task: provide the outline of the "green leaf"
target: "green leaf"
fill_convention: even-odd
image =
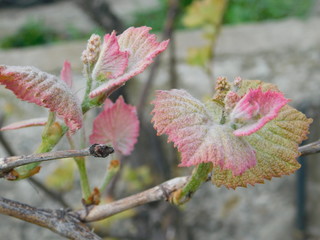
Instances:
[[[187,12],[183,20],[184,25],[188,27],[195,27],[202,26],[208,24],[219,25],[221,21],[224,14],[224,10],[227,3],[227,0],[203,0],[199,1],[195,1],[187,8]]]
[[[206,65],[211,58],[213,53],[212,52],[212,47],[210,46],[203,46],[205,47],[195,48],[190,48],[188,49],[188,53],[187,60],[188,64],[198,66],[202,66],[202,67],[206,66]]]

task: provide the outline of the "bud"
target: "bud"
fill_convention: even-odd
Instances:
[[[227,92],[230,91],[230,85],[226,78],[224,77],[218,77],[217,79],[215,88],[216,92],[213,98],[214,100],[223,101],[225,97]]]
[[[81,58],[82,62],[86,65],[87,64],[94,64],[97,60],[99,56],[101,43],[101,39],[99,35],[94,34],[93,33],[88,41],[87,46],[87,47],[83,52]]]
[[[225,111],[228,113],[230,113],[235,106],[238,101],[240,100],[240,96],[236,93],[232,91],[229,91],[226,96],[224,100],[225,107]]]
[[[242,83],[242,81],[241,77],[236,77],[233,82],[233,85],[238,88],[240,88]]]

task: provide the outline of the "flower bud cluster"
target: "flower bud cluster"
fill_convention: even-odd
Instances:
[[[101,43],[101,39],[99,35],[94,34],[93,33],[88,41],[87,47],[82,53],[81,59],[82,61],[85,65],[90,64],[94,64],[97,60],[99,56]]]
[[[215,88],[216,92],[214,96],[214,99],[219,101],[223,101],[228,91],[230,91],[231,86],[230,85],[230,84],[225,77],[218,77],[217,79]]]

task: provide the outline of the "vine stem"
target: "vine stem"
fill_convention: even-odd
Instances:
[[[39,226],[49,229],[54,232],[58,233],[60,235],[69,239],[80,240],[100,240],[102,239],[95,234],[85,225],[79,221],[78,217],[69,211],[61,210],[39,209],[26,204],[20,203],[15,201],[0,197],[0,214],[8,215]]]
[[[183,187],[187,182],[188,177],[180,177],[174,178],[154,187],[142,192],[133,195],[113,202],[112,203],[94,206],[89,211],[85,210],[81,210],[76,212],[78,215],[80,220],[84,222],[91,222],[100,220],[132,208],[152,202],[162,200],[170,200],[170,195],[175,191]]]
[[[80,177],[80,183],[82,192],[82,196],[85,202],[88,201],[89,198],[91,193],[91,190],[87,173],[86,169],[85,158],[81,157],[76,157],[78,158],[74,158],[78,168]]]
[[[113,178],[118,172],[120,168],[120,161],[116,159],[112,159],[109,163],[109,165],[106,171],[106,173],[103,179],[104,179],[99,189],[99,190],[101,193],[105,191],[107,187]]]
[[[20,166],[37,163],[45,161],[54,160],[64,158],[84,156],[106,157],[114,151],[111,147],[101,144],[94,144],[88,148],[80,150],[70,150],[51,152],[42,153],[27,155],[19,156],[15,156],[0,158],[0,177],[2,177],[15,168]]]
[[[299,147],[299,151],[300,151],[302,156],[304,156],[317,153],[320,152],[320,139],[316,141],[309,144],[307,144],[303,146]]]

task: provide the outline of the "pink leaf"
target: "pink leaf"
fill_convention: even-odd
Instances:
[[[69,61],[65,61],[63,65],[63,67],[60,74],[60,78],[65,82],[70,89],[72,88],[72,74],[71,65]]]
[[[123,52],[119,50],[119,46],[115,31],[113,31],[111,35],[107,33],[104,38],[104,42],[97,62],[95,65],[92,75],[93,79],[98,80],[101,75],[104,79],[108,78],[109,79],[116,78],[124,73],[125,69],[127,68],[128,62],[129,53],[127,51],[123,51]]]
[[[153,61],[153,60],[157,55],[165,50],[169,42],[169,40],[157,42],[155,34],[148,34],[151,28],[145,27],[141,27],[137,28],[131,27],[117,37],[118,43],[120,47],[120,51],[124,51],[129,52],[128,65],[123,74],[112,79],[95,89],[90,93],[90,97],[92,98],[104,93],[107,95],[111,95],[111,92],[125,84],[129,79],[144,71],[148,65],[150,65]]]
[[[234,175],[239,175],[256,164],[255,152],[245,139],[233,135],[233,130],[228,126],[217,123],[213,118],[213,114],[198,100],[194,98],[184,90],[172,90],[168,91],[157,91],[156,98],[153,103],[155,106],[152,112],[154,115],[152,119],[154,126],[157,131],[158,135],[164,134],[168,134],[168,141],[172,141],[180,153],[182,158],[180,166],[189,166],[207,162],[212,162],[215,166],[219,166],[223,169],[228,169],[232,171]]]
[[[93,130],[90,136],[90,143],[93,144],[95,143],[110,144],[114,147],[115,151],[122,153],[124,155],[129,155],[133,149],[134,146],[137,141],[137,138],[139,134],[139,120],[138,120],[135,107],[125,103],[121,96],[114,104],[108,99],[106,100],[104,109],[96,118],[93,123]]]
[[[285,98],[281,92],[272,91],[270,90],[263,92],[261,88],[256,89],[250,89],[248,93],[244,95],[242,99],[237,103],[235,107],[232,111],[230,115],[231,121],[237,124],[238,122],[241,127],[234,131],[235,136],[247,136],[257,131],[263,127],[267,123],[273,119],[277,116],[281,108],[289,102],[289,100]]]
[[[71,91],[67,85],[56,77],[32,67],[7,66],[1,65],[0,68],[0,83],[4,85],[14,93],[20,99],[48,108],[53,112],[56,112],[58,116],[64,119],[65,122],[72,132],[82,127],[82,113],[79,100],[77,98]]]
[[[10,124],[1,128],[0,131],[10,130],[14,130],[28,127],[39,126],[44,126],[46,124],[47,120],[47,118],[33,118],[35,119],[30,119],[17,122]]]

